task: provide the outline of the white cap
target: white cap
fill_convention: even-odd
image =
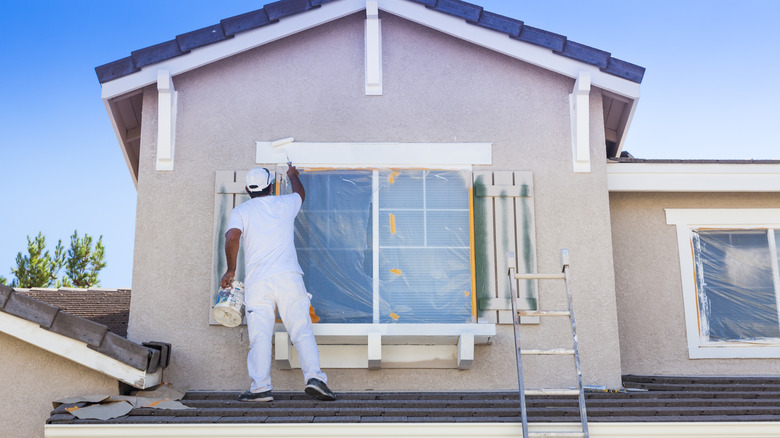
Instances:
[[[263,190],[275,181],[275,177],[265,168],[253,168],[246,174],[246,186],[250,192],[258,192]]]

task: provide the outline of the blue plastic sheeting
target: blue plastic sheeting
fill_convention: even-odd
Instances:
[[[692,240],[694,252],[700,323],[700,331],[705,340],[712,342],[757,341],[780,338],[776,289],[774,277],[777,264],[773,267],[773,258],[777,261],[778,255],[774,243],[774,230],[701,230],[693,230]]]
[[[313,295],[312,305],[323,323],[459,323],[472,321],[469,216],[469,201],[470,173],[463,171],[402,170],[380,169],[376,170],[337,170],[301,172],[300,178],[306,190],[306,199],[296,221],[296,246],[308,291]],[[286,180],[282,192],[291,192]]]

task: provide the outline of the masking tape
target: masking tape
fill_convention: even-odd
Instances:
[[[389,315],[392,319],[397,320],[401,317],[395,313],[390,313]]]
[[[402,273],[403,272],[399,269],[392,269],[389,271],[395,274],[400,276]]]
[[[390,230],[392,234],[395,234],[396,232],[396,228],[395,215],[391,213],[390,216]]]

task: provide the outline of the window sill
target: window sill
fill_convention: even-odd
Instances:
[[[323,368],[449,368],[470,369],[474,359],[474,345],[490,344],[496,332],[495,324],[314,324],[313,329],[320,351],[320,360]],[[299,368],[297,353],[291,346],[289,338],[282,324],[275,324],[275,361],[283,368]]]

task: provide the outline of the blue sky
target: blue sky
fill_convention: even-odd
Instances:
[[[128,56],[131,51],[172,39],[178,34],[215,24],[221,19],[260,8],[265,1],[143,0],[112,2],[89,0],[6,0],[0,20],[5,36],[0,44],[0,81],[5,85],[0,106],[0,145],[3,165],[0,174],[0,198],[4,207],[0,216],[0,274],[8,278],[17,252],[26,250],[26,236],[44,232],[51,250],[60,238],[66,246],[74,230],[103,237],[108,265],[100,276],[103,287],[131,287],[136,201],[136,192],[102,102],[94,67]],[[774,76],[780,69],[780,51],[774,34],[780,22],[780,0],[723,1],[659,0],[644,2],[619,0],[475,0],[487,10],[519,19],[532,26],[566,35],[569,39],[607,51],[616,57],[647,68],[641,88],[642,95],[624,148],[640,158],[780,159],[780,143],[775,128],[780,122],[780,89]]]

